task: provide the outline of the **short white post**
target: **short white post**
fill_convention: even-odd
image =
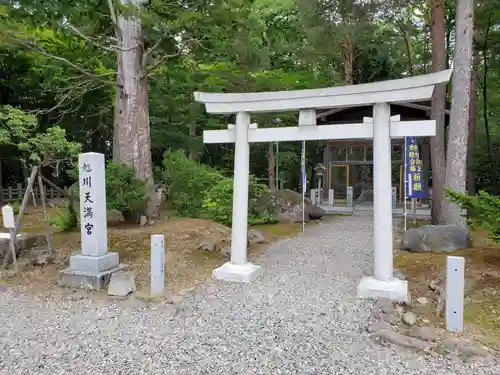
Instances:
[[[352,186],[348,186],[347,188],[346,195],[346,202],[348,207],[352,209],[353,207],[353,188]]]
[[[312,202],[313,205],[316,205],[316,189],[310,189],[310,198]]]
[[[392,208],[395,209],[396,209],[397,197],[397,189],[398,188],[394,187],[392,189]]]
[[[12,260],[14,267],[17,273],[17,268],[16,245],[16,238],[14,238],[15,220],[13,209],[10,205],[6,205],[2,207],[3,224],[5,228],[9,230],[10,237],[9,244],[12,255]]]
[[[448,331],[457,332],[463,332],[464,297],[464,287],[465,279],[464,281],[465,260],[463,257],[447,256],[447,263],[446,288],[446,311],[445,313],[446,327]]]
[[[374,164],[373,168],[374,182],[374,270],[376,279],[386,281],[393,277],[393,254],[392,231],[393,227],[392,218],[392,184],[390,124],[390,105],[386,103],[377,103],[374,107],[374,133],[373,148]]]
[[[165,258],[165,242],[164,235],[152,235],[151,238],[151,293],[156,295],[164,293],[165,283],[165,270],[164,266]]]
[[[334,189],[329,189],[329,193],[328,200],[330,206],[334,206]]]

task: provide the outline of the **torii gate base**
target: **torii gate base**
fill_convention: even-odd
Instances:
[[[388,298],[392,300],[409,302],[408,282],[393,277],[393,250],[391,152],[391,139],[409,136],[434,136],[436,129],[435,121],[391,121],[390,104],[431,99],[435,85],[447,82],[451,74],[451,70],[421,76],[360,85],[312,90],[239,94],[195,93],[195,100],[205,103],[208,113],[236,113],[236,125],[225,130],[204,131],[204,143],[235,143],[233,208],[232,219],[231,261],[213,271],[214,279],[241,282],[249,282],[257,278],[262,272],[262,268],[247,261],[249,154],[249,143],[260,142],[373,138],[374,170],[374,227],[373,231],[374,253],[374,276],[364,277],[358,285],[357,293],[359,298]],[[332,108],[373,104],[373,121],[359,124],[327,125],[317,126],[315,108]],[[250,112],[276,112],[299,110],[299,126],[292,127],[259,129],[256,124],[250,124]]]

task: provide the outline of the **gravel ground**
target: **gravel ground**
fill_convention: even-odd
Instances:
[[[372,218],[366,217],[340,217],[334,222],[328,222],[311,228],[305,236],[283,241],[272,246],[257,262],[265,267],[265,274],[253,284],[245,285],[214,282],[206,285],[176,305],[158,305],[152,308],[137,300],[119,301],[66,300],[48,301],[12,293],[0,293],[0,374],[78,374],[190,374],[301,374],[381,374],[430,374],[434,375],[469,374],[500,374],[500,362],[466,364],[422,355],[402,349],[378,346],[363,330],[370,317],[372,305],[368,302],[355,300],[357,282],[363,274],[370,274]]]

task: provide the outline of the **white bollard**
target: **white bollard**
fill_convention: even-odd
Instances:
[[[346,197],[346,203],[348,207],[353,208],[353,188],[352,186],[348,186],[347,188]]]
[[[313,205],[316,205],[316,189],[310,189],[310,198],[312,202]]]
[[[165,273],[164,266],[165,254],[165,250],[164,235],[152,235],[151,240],[151,294],[160,294],[164,293],[165,283]]]
[[[454,332],[462,332],[463,330],[464,293],[464,285],[465,281],[464,278],[465,260],[463,257],[447,256],[447,263],[446,288],[446,310],[445,314],[446,324],[446,330]]]
[[[6,205],[2,207],[3,224],[5,228],[9,230],[10,236],[9,244],[12,255],[12,260],[17,273],[17,268],[16,249],[15,244],[16,239],[14,237],[14,231],[16,226],[15,221],[15,217],[13,209],[10,205]]]
[[[330,206],[334,206],[334,189],[329,189],[329,200],[328,198],[329,204]]]

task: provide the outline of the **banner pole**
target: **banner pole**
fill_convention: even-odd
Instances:
[[[302,141],[301,163],[302,186],[302,233],[305,233],[305,203],[306,183],[306,178],[305,157],[305,141]]]
[[[403,202],[404,206],[404,230],[406,233],[407,229],[407,187],[408,183],[407,178],[407,137],[404,137],[404,198]]]

